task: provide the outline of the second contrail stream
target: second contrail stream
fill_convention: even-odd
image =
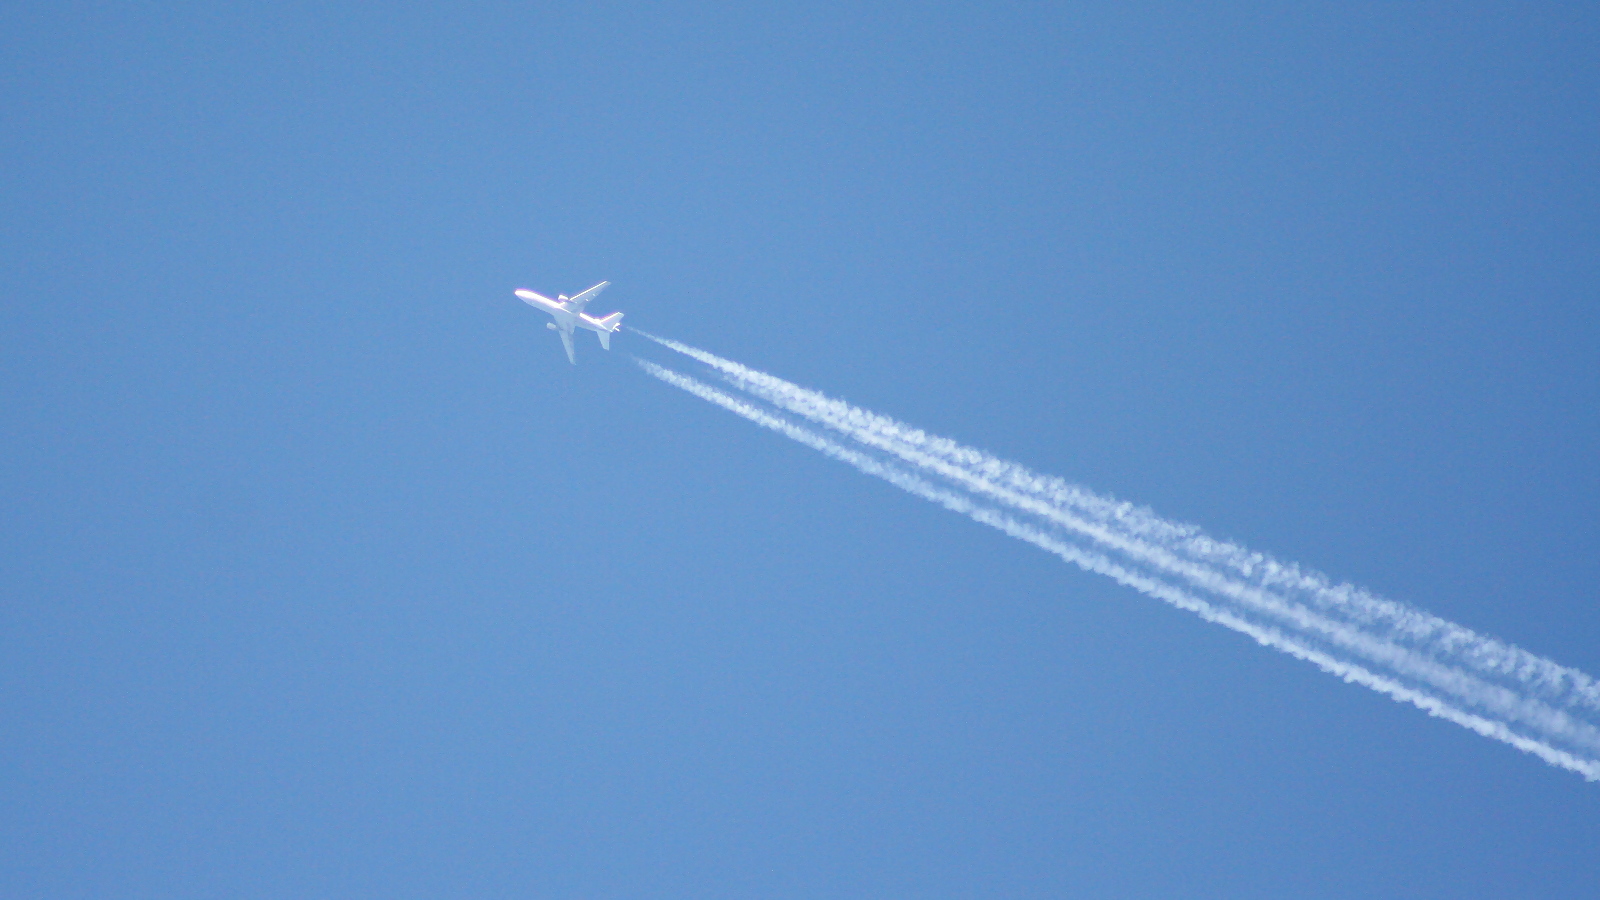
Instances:
[[[645,360],[636,361],[652,376],[911,492],[1034,545],[1072,563],[1229,628],[1330,672],[1595,780],[1600,780],[1600,733],[1593,714],[1600,709],[1600,689],[1590,676],[1417,610],[1207,536],[1199,530],[956,443],[686,345],[637,331],[641,335],[706,365],[743,398]],[[843,444],[786,417],[792,415],[842,436]]]

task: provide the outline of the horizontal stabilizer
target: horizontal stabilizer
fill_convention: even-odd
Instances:
[[[599,327],[596,332],[603,349],[609,350],[609,341],[611,334],[618,330],[620,321],[623,317],[623,313],[615,312],[595,322]]]

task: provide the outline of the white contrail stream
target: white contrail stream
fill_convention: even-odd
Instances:
[[[924,475],[939,476],[958,489],[1001,503],[1013,512],[1044,520],[1044,528],[1028,525],[872,457],[851,450],[695,380],[641,361],[650,374],[908,490],[1148,594],[1247,634],[1259,642],[1311,662],[1324,669],[1596,780],[1600,778],[1600,729],[1576,715],[1581,708],[1597,708],[1595,682],[1590,677],[1414,609],[1344,586],[1332,587],[1325,578],[1209,538],[1194,527],[1169,523],[1152,514],[913,428],[686,345],[640,332],[642,336],[710,365],[738,389],[837,431],[872,449],[892,454]],[[1125,559],[1126,564],[1076,546],[1083,539]],[[1213,599],[1203,600],[1163,579],[1176,578]]]
[[[1304,640],[1319,640],[1451,698],[1460,706],[1529,727],[1536,732],[1586,754],[1600,756],[1600,729],[1532,695],[1551,685],[1547,670],[1561,667],[1391,601],[1358,602],[1331,590],[1312,596],[1310,606],[1281,590],[1271,590],[1175,552],[1171,546],[1142,539],[1140,534],[1181,532],[1202,537],[1197,529],[1155,521],[1157,526],[1126,530],[1104,515],[1086,518],[1070,505],[1050,503],[1036,492],[1022,493],[983,474],[1008,468],[1025,474],[1024,487],[1044,479],[1018,466],[943,439],[905,440],[902,435],[915,429],[691,347],[646,335],[668,347],[711,365],[737,387],[840,432],[865,445],[894,454],[920,469],[1031,515],[1128,558],[1132,562],[1181,579],[1234,605],[1237,614],[1261,616],[1298,632]],[[1504,667],[1473,665],[1489,656],[1504,656],[1507,649],[1543,665],[1546,671],[1542,679],[1506,686]],[[1438,623],[1432,631],[1449,631],[1455,645],[1442,648],[1456,655],[1441,662],[1438,646],[1414,646],[1417,621]],[[950,449],[942,455],[976,463],[956,466],[916,448],[937,441]],[[1094,499],[1096,508],[1115,506],[1114,502],[1069,485],[1076,495]],[[1588,678],[1577,670],[1561,670],[1569,684]],[[1557,705],[1583,706],[1586,698],[1580,694]]]
[[[1036,474],[1021,466],[915,428],[689,346],[640,332],[643,336],[715,368],[736,386],[790,411],[869,443],[880,441],[903,448],[892,452],[937,460],[983,482],[985,491],[1011,491],[1073,515],[1074,522],[1112,526],[1118,534],[1231,573],[1241,582],[1281,592],[1300,594],[1314,606],[1336,609],[1340,616],[1433,650],[1459,656],[1463,662],[1490,675],[1515,678],[1524,687],[1562,705],[1574,705],[1600,711],[1600,684],[1583,672],[1563,666],[1400,603],[1379,598],[1348,585],[1333,586],[1326,577],[1207,536],[1196,527],[1165,521],[1150,511],[1097,494],[1057,478]]]

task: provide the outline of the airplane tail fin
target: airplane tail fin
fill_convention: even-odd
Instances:
[[[609,341],[612,334],[620,328],[619,324],[624,314],[620,312],[616,312],[596,321],[606,329],[596,332],[603,349],[609,350]]]

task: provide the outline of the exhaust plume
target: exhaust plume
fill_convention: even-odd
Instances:
[[[1358,683],[1595,780],[1600,780],[1600,732],[1593,713],[1600,710],[1600,686],[1590,676],[1426,613],[1204,534],[1201,530],[1021,466],[680,343],[640,332],[645,337],[704,364],[748,399],[741,399],[691,377],[636,359],[647,373],[897,486],[1055,554],[1062,559],[1242,633],[1354,683]],[[862,449],[854,449],[769,410],[768,406],[834,432]]]

